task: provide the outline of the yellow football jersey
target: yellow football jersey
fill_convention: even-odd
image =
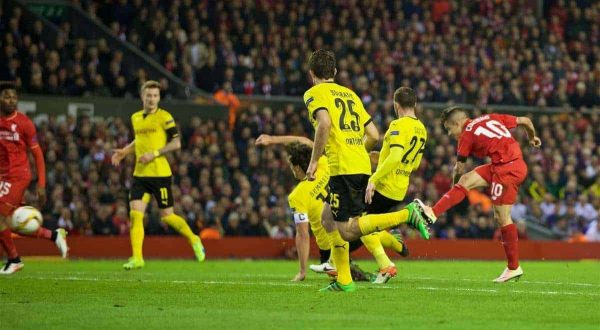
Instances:
[[[323,209],[324,203],[327,199],[328,194],[329,170],[328,161],[326,156],[322,156],[319,160],[316,175],[316,180],[312,181],[304,180],[299,183],[288,196],[288,202],[292,212],[295,223],[309,222],[319,248],[325,250],[330,249],[330,243],[329,238],[321,222],[321,214]]]
[[[403,149],[403,155],[400,161],[394,169],[375,182],[376,190],[384,196],[391,199],[398,200],[403,200],[409,185],[409,178],[412,171],[418,169],[422,158],[427,138],[427,132],[425,127],[419,119],[411,117],[402,117],[391,122],[389,127],[385,135],[383,145],[379,157],[379,166],[383,163],[390,153],[390,148],[398,147]]]
[[[145,177],[166,177],[172,175],[171,168],[166,158],[163,154],[147,164],[142,164],[138,162],[140,156],[146,153],[161,149],[167,144],[167,130],[175,127],[175,123],[173,118],[169,112],[159,108],[156,112],[145,115],[143,110],[136,112],[131,116],[131,120],[134,132],[136,161],[134,173],[134,176]]]
[[[371,169],[369,157],[364,145],[365,126],[371,122],[371,118],[364,108],[361,100],[352,90],[332,82],[326,82],[315,85],[304,93],[304,101],[309,113],[309,118],[313,127],[317,128],[316,113],[322,110],[327,111],[331,119],[331,131],[326,146],[326,154],[329,160],[330,172],[332,176],[356,174],[371,174]]]

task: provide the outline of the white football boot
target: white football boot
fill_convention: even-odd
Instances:
[[[7,262],[0,270],[0,275],[9,275],[19,271],[24,267],[24,263],[20,261],[21,262]]]
[[[60,229],[56,229],[57,236],[55,242],[55,243],[61,254],[62,258],[66,258],[69,250],[66,239],[67,233],[63,228],[58,228]]]
[[[520,265],[517,269],[513,270],[506,268],[505,269],[501,275],[497,278],[493,280],[493,282],[498,283],[503,283],[512,280],[518,281],[523,274],[524,273]]]
[[[310,265],[309,268],[313,271],[317,273],[329,273],[336,270],[336,268],[328,262],[325,262],[325,263],[314,265]]]

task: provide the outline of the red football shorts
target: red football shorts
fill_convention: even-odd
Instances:
[[[526,178],[527,176],[527,166],[523,159],[519,159],[503,164],[488,164],[477,167],[475,170],[490,186],[488,192],[491,197],[493,205],[511,205],[515,203],[519,188]]]
[[[25,190],[29,187],[30,180],[24,180],[21,178],[0,178],[0,216],[10,216],[14,210],[22,205]]]

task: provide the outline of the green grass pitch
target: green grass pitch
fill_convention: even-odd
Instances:
[[[522,262],[526,275],[518,282],[494,284],[490,281],[503,270],[503,262],[429,261],[398,262],[399,274],[387,284],[378,286],[361,282],[356,293],[319,293],[318,289],[327,285],[327,277],[310,274],[304,282],[294,284],[289,281],[296,272],[296,263],[289,261],[210,261],[200,264],[189,261],[169,261],[147,260],[145,269],[126,272],[121,269],[122,260],[94,261],[55,261],[30,258],[20,273],[0,278],[0,329],[96,328],[107,329],[169,328],[232,329],[260,328],[264,329],[315,328],[322,329],[345,328],[397,328],[516,329],[526,328],[549,329],[599,329],[600,322],[600,262]],[[358,261],[364,269],[374,268],[374,262]]]

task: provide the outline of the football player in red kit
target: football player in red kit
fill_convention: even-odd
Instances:
[[[17,111],[17,104],[18,100],[15,84],[8,82],[0,82],[0,244],[6,253],[9,261],[0,270],[0,274],[10,274],[20,270],[23,266],[13,242],[9,225],[9,220],[14,210],[22,204],[25,191],[28,187],[32,177],[27,154],[28,148],[33,155],[35,160],[38,180],[37,185],[37,196],[40,207],[45,203],[45,165],[42,151],[37,142],[36,131],[34,124],[25,114]],[[28,236],[46,238],[55,242],[63,257],[66,257],[68,249],[66,241],[66,233],[63,228],[53,231],[40,227],[38,231]]]
[[[513,224],[510,214],[512,206],[516,200],[519,187],[527,177],[527,166],[523,159],[519,143],[512,136],[509,130],[520,125],[526,130],[531,146],[539,148],[542,142],[537,136],[531,120],[527,117],[517,117],[509,115],[494,114],[484,115],[471,120],[464,109],[454,106],[444,110],[442,114],[442,123],[449,134],[458,140],[457,160],[453,173],[455,185],[432,207],[426,206],[420,201],[416,200],[422,209],[422,214],[429,223],[434,223],[438,216],[460,202],[466,197],[469,190],[482,187],[487,187],[493,204],[494,216],[501,229],[503,245],[508,262],[507,269],[493,282],[504,282],[522,277],[523,271],[519,264],[517,227]],[[464,175],[465,160],[471,155],[478,158],[490,157],[491,163],[480,166]]]

